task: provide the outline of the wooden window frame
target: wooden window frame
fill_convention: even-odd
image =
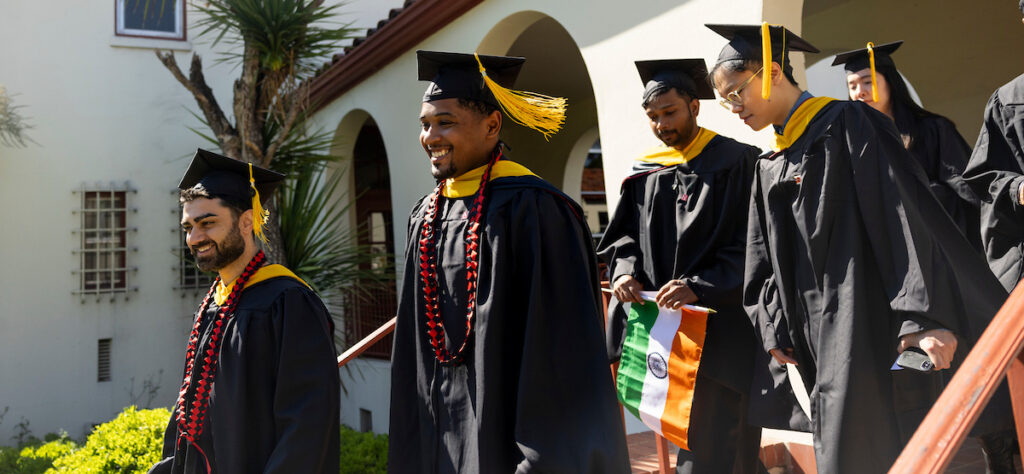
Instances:
[[[175,9],[176,21],[176,31],[173,33],[169,33],[151,30],[133,29],[123,27],[124,17],[122,14],[126,0],[114,0],[114,35],[120,37],[128,37],[180,41],[186,41],[187,37],[187,23],[186,0],[148,0],[153,2],[168,1],[178,2]]]

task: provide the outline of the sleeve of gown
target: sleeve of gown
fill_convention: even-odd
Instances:
[[[996,213],[1019,220],[1024,219],[1024,207],[1020,203],[1018,197],[1018,189],[1024,178],[1020,171],[1024,156],[1021,156],[1020,130],[1013,134],[1006,125],[1017,117],[1012,117],[1012,111],[1004,108],[999,100],[997,91],[989,101],[985,111],[984,122],[964,176],[969,184],[984,203],[995,208]]]
[[[713,263],[698,270],[695,274],[682,276],[701,303],[712,308],[732,306],[737,305],[742,299],[747,233],[748,205],[750,201],[753,161],[755,157],[756,148],[748,148],[739,162],[729,173],[727,191],[729,197],[720,218],[724,223],[721,229],[721,237],[722,245],[716,250]]]
[[[277,435],[277,442],[269,458],[264,473],[325,472],[327,467],[337,466],[339,420],[338,377],[336,358],[328,320],[329,316],[313,294],[303,288],[285,290],[273,307],[279,321],[276,325],[280,342],[274,403],[274,423]]]
[[[519,369],[516,403],[515,440],[523,457],[517,468],[517,473],[563,472],[610,473],[628,472],[629,464],[621,416],[603,342],[595,259],[588,230],[564,198],[549,192],[526,193],[518,209],[511,210],[511,257],[501,257],[513,263],[524,308],[523,344]]]
[[[904,147],[894,125],[882,122],[883,116],[851,106],[845,114],[844,150],[831,150],[837,154],[849,153],[858,204],[870,245],[891,307],[900,317],[899,336],[934,328],[948,328],[955,331],[958,325],[954,318],[942,318],[951,312],[929,310],[934,296],[928,293],[939,289],[928,285],[942,275],[933,275],[928,271],[949,272],[948,268],[932,265],[936,249],[921,215],[922,209],[938,213],[931,219],[944,218],[946,231],[958,232],[928,188],[928,182],[923,170]],[[947,319],[938,322],[933,317]]]
[[[638,242],[638,231],[639,219],[635,197],[632,187],[641,182],[627,179],[623,184],[619,200],[613,215],[598,246],[597,253],[609,265],[610,277],[610,283],[614,283],[618,278],[624,275],[630,275],[635,277],[637,268],[642,264],[640,249]]]
[[[755,170],[749,206],[743,292],[744,307],[754,326],[765,352],[778,348],[793,347],[789,340],[781,303],[770,258],[764,239],[766,217],[763,206],[758,173]]]

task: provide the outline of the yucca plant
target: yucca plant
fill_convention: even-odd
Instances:
[[[284,164],[285,172],[304,162],[319,161],[321,153],[296,147],[304,143],[320,143],[319,137],[310,137],[305,125],[309,101],[308,83],[318,64],[328,60],[340,41],[351,36],[349,25],[333,22],[342,4],[327,5],[321,0],[204,0],[191,3],[192,8],[198,15],[199,38],[208,40],[214,45],[224,45],[226,50],[218,61],[232,63],[241,73],[234,83],[231,117],[223,111],[206,81],[200,56],[193,53],[188,76],[180,69],[172,52],[157,51],[157,57],[178,81],[193,95],[210,132],[207,136],[214,141],[225,155],[264,167],[275,168],[283,155],[298,159]],[[265,248],[270,259],[276,262],[288,262],[277,221],[273,217],[266,230],[270,243]],[[281,215],[271,207],[272,214]]]

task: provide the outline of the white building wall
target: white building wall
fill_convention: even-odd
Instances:
[[[185,341],[201,293],[175,291],[177,257],[172,252],[180,237],[176,196],[171,194],[197,146],[211,146],[185,127],[203,128],[188,111],[198,111],[194,100],[157,60],[151,50],[116,46],[123,43],[154,44],[114,38],[113,2],[63,2],[4,1],[0,14],[0,80],[34,126],[27,134],[37,143],[24,148],[0,148],[0,260],[6,269],[0,273],[0,410],[10,409],[0,425],[0,445],[10,444],[16,423],[25,418],[36,436],[62,429],[81,437],[92,424],[109,420],[129,403],[132,380],[137,394],[146,378],[158,383],[161,388],[152,406],[171,406],[180,383]],[[129,285],[139,290],[116,298],[81,298],[71,293],[77,286],[78,257],[71,252],[79,246],[79,217],[71,212],[81,206],[81,196],[71,192],[83,184],[126,182],[139,192],[129,195],[128,225],[139,230],[129,233],[128,265],[139,269],[129,274]],[[192,51],[198,51],[204,59],[206,77],[223,108],[231,108],[231,82],[239,73],[228,64],[214,65],[217,55],[205,44],[196,42],[195,14],[189,12],[188,44],[176,56],[186,75]],[[350,0],[340,21],[371,27],[401,0]],[[112,338],[112,381],[99,383],[96,378],[97,340],[101,338]]]
[[[801,8],[801,0],[775,0],[771,7],[782,12],[762,11],[762,0],[691,0],[685,2],[658,0],[625,3],[614,0],[569,0],[558,2],[543,0],[487,0],[422,42],[318,112],[314,119],[325,129],[338,127],[349,114],[367,112],[378,124],[386,147],[390,170],[398,270],[400,276],[406,237],[404,224],[411,206],[434,186],[425,155],[418,142],[418,115],[425,83],[417,80],[415,49],[472,52],[499,22],[519,12],[534,11],[555,19],[567,30],[581,50],[593,85],[598,114],[609,208],[614,209],[620,182],[627,175],[631,160],[646,149],[658,144],[639,105],[643,88],[633,65],[634,60],[647,59],[704,57],[711,67],[726,41],[705,27],[704,23],[760,23],[764,14],[772,22],[794,8]],[[767,149],[771,137],[770,130],[752,131],[714,101],[703,101],[698,121],[702,125],[724,135]],[[389,377],[378,376],[373,379],[352,382],[342,403],[345,416],[350,416],[347,405],[359,405],[385,391],[374,383],[386,383]],[[373,415],[375,431],[385,432],[387,424],[376,410]],[[358,128],[339,127],[339,141],[352,140],[344,135],[358,133]],[[789,24],[799,32],[799,25]]]

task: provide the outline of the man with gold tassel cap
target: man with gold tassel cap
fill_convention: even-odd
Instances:
[[[558,130],[564,119],[565,100],[510,90],[524,59],[418,50],[419,78],[430,82],[420,107],[420,140],[437,187],[413,207],[409,220],[406,258],[392,358],[389,469],[392,474],[505,473],[621,473],[629,470],[623,426],[604,347],[597,270],[590,234],[578,205],[550,184],[508,158],[499,135],[505,118],[550,135]]]
[[[812,97],[796,84],[788,55],[793,51],[818,52],[812,45],[783,27],[766,25],[707,25],[728,40],[712,71],[713,82],[725,105],[753,130],[775,127],[773,150],[762,155],[755,165],[748,228],[744,302],[765,350],[779,363],[795,364],[811,397],[811,413],[818,473],[881,473],[890,469],[905,441],[899,421],[907,393],[893,387],[901,372],[891,370],[901,351],[922,350],[937,370],[947,369],[978,338],[1007,295],[930,190],[927,176],[905,148],[893,121],[864,103]],[[779,417],[790,417],[790,411],[778,410]]]
[[[263,237],[263,225],[268,216],[262,207],[285,176],[204,150],[198,150],[180,183],[181,225],[198,267],[219,274],[200,307],[188,338],[183,382],[164,438],[163,459],[151,468],[150,474],[211,473],[337,473],[339,468],[339,382],[331,318],[319,297],[307,284],[282,265],[269,265],[254,239]]]
[[[704,59],[636,61],[644,90],[642,103],[652,131],[665,145],[654,148],[634,162],[631,175],[624,180],[616,210],[597,250],[609,265],[614,293],[608,330],[609,350],[614,356],[622,352],[627,322],[624,304],[643,305],[642,291],[656,292],[654,303],[671,310],[694,303],[716,309],[708,318],[692,399],[684,402],[690,405],[686,449],[680,449],[676,468],[678,473],[756,473],[761,429],[747,423],[748,400],[756,340],[744,310],[741,297],[748,202],[753,161],[761,151],[697,125],[701,99],[714,99]]]

